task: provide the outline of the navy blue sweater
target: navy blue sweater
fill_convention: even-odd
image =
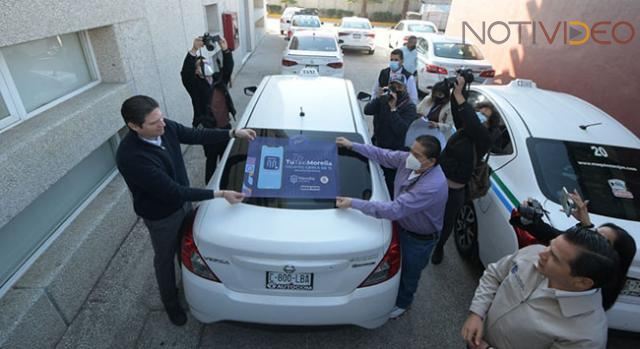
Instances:
[[[185,202],[206,200],[214,198],[214,191],[206,189],[190,188],[187,173],[182,154],[180,144],[213,144],[229,141],[228,130],[210,129],[192,129],[165,118],[165,133],[161,136],[162,142],[162,147],[157,146],[140,139],[137,133],[131,130],[119,145],[116,156],[117,166],[133,196],[134,210],[140,217],[151,220],[157,220],[167,217],[183,206]]]

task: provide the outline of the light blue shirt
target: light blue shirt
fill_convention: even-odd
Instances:
[[[406,70],[413,74],[416,72],[417,66],[417,48],[412,49],[414,50],[409,50],[407,46],[406,45],[401,47],[401,49],[403,53],[403,65]]]

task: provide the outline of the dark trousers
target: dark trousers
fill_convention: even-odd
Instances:
[[[166,308],[175,307],[178,303],[174,257],[179,256],[180,246],[180,241],[182,236],[181,227],[184,219],[189,213],[192,207],[190,203],[186,203],[183,207],[165,218],[158,220],[143,220],[149,231],[154,253],[154,264],[155,274],[163,304]]]
[[[203,145],[204,153],[206,158],[205,171],[205,183],[208,183],[216,169],[218,161],[222,156],[227,146],[228,142],[221,143],[209,145]],[[231,125],[228,125],[220,129],[231,129]]]
[[[454,226],[459,211],[465,203],[465,187],[457,189],[448,188],[448,199],[445,208],[444,218],[443,225],[443,229],[440,238],[438,242],[437,249],[443,249],[444,246],[451,233]]]
[[[414,237],[402,229],[400,229],[400,241],[402,257],[402,267],[400,285],[396,302],[396,306],[406,309],[412,302],[419,283],[422,271],[428,265],[433,248],[436,244],[437,235],[431,240],[422,240]]]
[[[394,183],[395,177],[397,170],[384,167],[382,167],[383,173],[385,178],[385,182],[387,186],[391,200],[392,199],[394,198]]]

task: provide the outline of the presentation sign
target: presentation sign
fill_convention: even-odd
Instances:
[[[310,140],[303,135],[290,138],[258,137],[253,141],[249,142],[249,148],[244,172],[243,191],[249,197],[314,198],[334,199],[337,195],[339,187],[337,161],[338,159],[336,141]]]

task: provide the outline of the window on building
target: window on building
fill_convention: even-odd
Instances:
[[[4,105],[6,117],[13,116],[13,121],[23,120],[75,95],[96,84],[99,78],[88,37],[85,32],[59,35],[0,48],[0,94],[3,99],[0,104],[0,128]],[[13,101],[15,111],[7,107],[7,100]]]
[[[115,152],[120,135],[116,135],[101,145],[42,194],[32,203],[6,224],[0,227],[0,291],[9,287],[7,283],[25,263],[34,260],[42,249],[42,247],[52,236],[95,191],[106,181],[115,170]]]

